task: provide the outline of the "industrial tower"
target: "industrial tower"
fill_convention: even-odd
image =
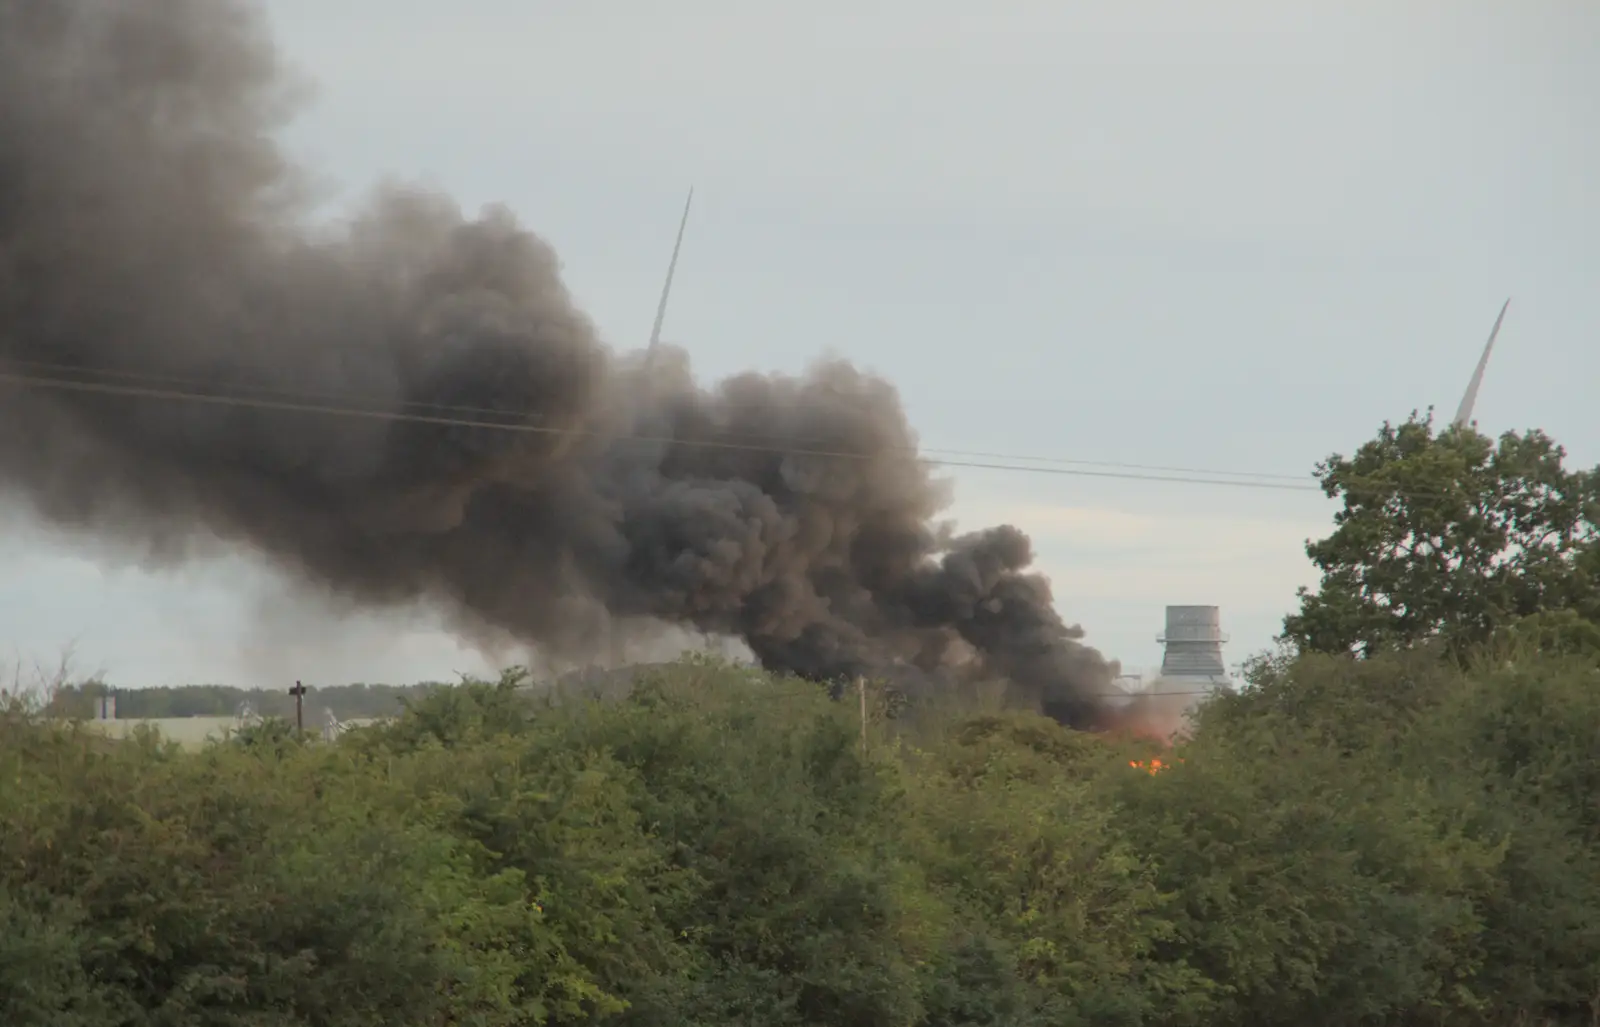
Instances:
[[[1165,646],[1159,681],[1150,690],[1156,692],[1171,692],[1191,689],[1198,693],[1230,688],[1231,682],[1223,656],[1222,646],[1228,637],[1220,630],[1220,609],[1216,606],[1170,605],[1166,607],[1166,629],[1156,640]]]

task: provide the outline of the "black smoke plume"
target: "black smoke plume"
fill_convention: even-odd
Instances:
[[[742,638],[765,665],[824,680],[863,673],[929,679],[1003,678],[1064,723],[1094,724],[1114,669],[1057,616],[1024,534],[1008,526],[950,538],[934,523],[948,497],[918,458],[894,388],[837,360],[796,377],[743,374],[706,389],[695,386],[681,353],[652,365],[610,352],[566,293],[553,251],[498,207],[466,219],[448,199],[421,190],[382,188],[347,224],[315,225],[306,211],[304,181],[274,141],[292,97],[260,12],[241,0],[0,0],[0,484],[54,524],[128,542],[154,561],[178,561],[208,536],[261,552],[287,570],[372,606],[430,598],[449,610],[463,630],[500,629],[557,656],[593,652],[615,622],[666,622]]]

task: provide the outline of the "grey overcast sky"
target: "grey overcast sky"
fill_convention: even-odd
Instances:
[[[926,447],[1299,476],[1417,406],[1452,413],[1501,301],[1514,299],[1477,411],[1484,430],[1544,427],[1583,464],[1599,462],[1600,270],[1600,6],[1583,0],[1457,1],[1049,0],[812,0],[808,3],[491,0],[270,0],[280,46],[316,90],[286,139],[327,185],[330,212],[385,175],[442,186],[469,208],[502,200],[561,251],[570,285],[613,345],[643,345],[686,188],[697,193],[665,336],[689,349],[706,380],[744,369],[797,369],[821,354],[840,354],[895,381]],[[78,664],[122,683],[412,680],[485,667],[418,614],[404,621],[347,615],[320,598],[300,595],[244,558],[153,575],[78,541],[43,535],[13,515],[0,542],[0,648],[46,662],[75,639]],[[1299,586],[1314,581],[1302,544],[1329,531],[1332,506],[1318,494],[986,471],[958,471],[956,516],[966,525],[1010,519],[1032,534],[1063,611],[1106,654],[1149,667],[1166,603],[1220,604],[1234,661],[1268,645]]]

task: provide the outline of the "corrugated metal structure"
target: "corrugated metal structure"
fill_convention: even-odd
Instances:
[[[1171,605],[1166,608],[1166,629],[1156,640],[1165,646],[1160,678],[1168,682],[1175,681],[1202,690],[1209,687],[1223,688],[1232,686],[1221,648],[1227,639],[1220,626],[1220,608],[1215,606]],[[1162,690],[1173,691],[1170,685]]]

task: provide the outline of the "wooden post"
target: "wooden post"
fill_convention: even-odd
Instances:
[[[299,680],[288,692],[295,698],[296,721],[297,737],[303,737],[303,699],[306,693],[305,687]]]
[[[861,750],[862,757],[865,758],[867,751],[867,713],[864,677],[858,676],[857,682],[860,716]]]

